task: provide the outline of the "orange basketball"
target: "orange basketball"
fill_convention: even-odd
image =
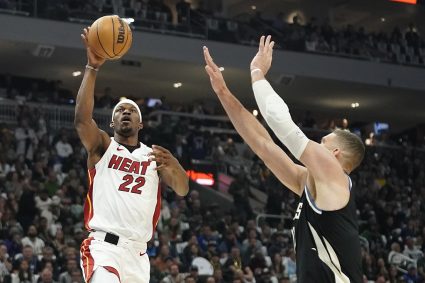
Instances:
[[[132,43],[132,33],[128,24],[117,15],[112,15],[108,16],[104,16],[96,20],[91,26],[88,38],[88,43],[91,49],[99,56],[106,59],[118,59],[124,55],[129,49]]]

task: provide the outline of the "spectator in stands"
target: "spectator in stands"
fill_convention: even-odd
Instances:
[[[43,269],[40,276],[40,281],[39,279],[38,283],[58,283],[57,281],[53,280],[53,275],[52,270],[46,267],[46,268]]]
[[[179,268],[178,264],[172,264],[170,267],[170,274],[169,274],[165,277],[162,279],[161,283],[183,283],[185,275],[179,272]]]
[[[416,267],[412,265],[408,269],[408,273],[403,275],[403,279],[408,283],[412,282],[413,283],[419,283],[423,282],[424,278],[421,277],[417,272],[417,271]]]
[[[13,266],[13,271],[10,275],[6,276],[5,281],[14,282],[12,283],[18,282],[31,283],[35,282],[35,278],[33,274],[33,273],[29,267],[29,264],[27,260],[23,259],[19,261],[15,261],[14,268]]]
[[[75,259],[68,259],[67,263],[66,264],[66,271],[62,272],[59,276],[59,283],[75,283],[72,281],[73,277],[72,275],[73,271],[77,270],[78,267],[77,262]]]
[[[405,255],[411,258],[412,259],[417,260],[423,257],[423,253],[418,247],[414,245],[414,241],[412,237],[407,237],[405,243],[405,247],[403,253]]]
[[[225,282],[228,282],[234,278],[235,273],[243,269],[244,267],[242,263],[242,259],[240,254],[240,250],[238,247],[234,246],[233,248],[232,246],[231,252],[228,258],[224,264],[223,265],[223,278]]]
[[[25,159],[25,160],[29,162],[33,160],[34,151],[34,147],[37,147],[38,140],[34,130],[30,128],[28,122],[26,118],[25,118],[20,121],[19,126],[15,129],[16,149],[16,155],[22,155]]]
[[[182,24],[186,24],[190,23],[190,16],[191,10],[190,3],[189,3],[184,0],[180,0],[180,1],[176,3],[176,10],[178,17],[178,23]]]
[[[44,241],[39,238],[37,229],[35,225],[32,225],[28,227],[27,236],[22,239],[22,244],[24,247],[27,246],[33,247],[32,248],[35,254],[40,256],[45,245]]]
[[[102,108],[107,109],[111,109],[113,105],[112,90],[110,87],[106,87],[102,96],[98,98],[98,101],[96,102],[96,106]]]
[[[38,259],[37,255],[34,254],[33,249],[31,246],[27,245],[26,247],[25,245],[22,251],[22,254],[19,254],[15,256],[15,262],[21,260],[25,260],[29,265],[29,269],[33,274],[37,272],[40,268],[41,267],[40,262]]]
[[[235,208],[237,214],[244,223],[247,219],[251,219],[253,215],[253,211],[249,202],[249,197],[253,196],[249,186],[249,183],[244,172],[240,172],[236,179],[232,182],[230,186],[228,191],[233,197],[233,201]]]
[[[73,155],[73,149],[71,145],[68,140],[68,138],[66,134],[63,134],[60,139],[56,144],[55,146],[57,154],[62,160],[63,161],[65,161],[72,153]]]

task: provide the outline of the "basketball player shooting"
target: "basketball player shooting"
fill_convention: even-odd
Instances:
[[[282,183],[301,198],[294,219],[293,237],[296,252],[297,274],[297,283],[362,282],[362,271],[357,219],[354,196],[351,192],[351,181],[348,176],[362,161],[365,149],[361,140],[354,134],[340,130],[335,131],[323,137],[320,144],[308,139],[292,120],[288,107],[284,101],[273,89],[265,77],[271,66],[274,42],[268,37],[261,36],[258,52],[253,59],[250,66],[253,92],[260,111],[267,123],[279,139],[287,148],[304,166],[296,165],[280,147],[275,144],[267,131],[248,110],[247,111],[227,87],[222,74],[210,55],[208,49],[204,46],[205,67],[214,90],[237,131],[245,141]]]
[[[150,262],[146,253],[147,243],[153,235],[159,216],[161,205],[160,178],[180,196],[186,195],[188,191],[188,178],[184,170],[175,157],[165,148],[155,145],[150,148],[138,141],[138,133],[143,127],[140,109],[134,101],[126,99],[121,101],[114,107],[110,125],[114,132],[112,139],[105,131],[99,129],[92,117],[94,104],[94,90],[96,78],[99,69],[105,61],[90,50],[87,41],[89,29],[84,29],[82,39],[86,47],[88,62],[76,101],[75,118],[75,126],[81,141],[88,153],[87,167],[88,165],[90,186],[84,209],[85,225],[90,234],[81,244],[81,265],[86,282],[100,283],[109,282],[139,282],[148,283],[150,276]]]

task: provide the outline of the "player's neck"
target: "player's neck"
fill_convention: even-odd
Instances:
[[[122,136],[116,133],[114,133],[114,140],[119,143],[124,145],[133,146],[137,146],[138,144],[138,137],[137,135],[128,137]]]

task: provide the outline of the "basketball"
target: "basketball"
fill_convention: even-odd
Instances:
[[[108,16],[104,16],[96,20],[91,26],[88,36],[88,43],[92,51],[100,57],[107,59],[119,59],[128,51],[132,43],[132,33],[129,25],[117,15],[110,15]]]

